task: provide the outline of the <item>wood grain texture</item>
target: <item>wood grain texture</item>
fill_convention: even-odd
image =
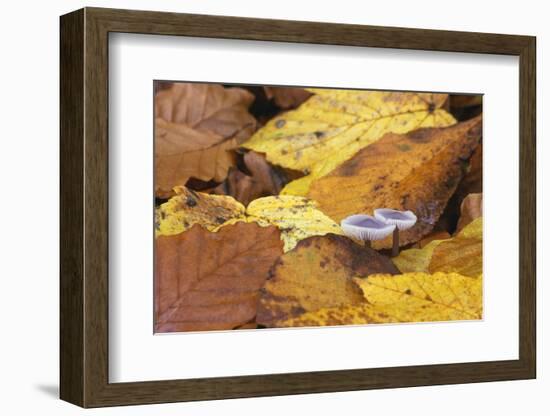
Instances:
[[[61,399],[85,407],[90,407],[312,393],[535,378],[535,248],[536,243],[535,178],[535,37],[303,22],[106,9],[86,8],[61,17],[61,266],[61,314]],[[135,33],[375,47],[515,55],[520,57],[520,300],[520,360],[333,371],[130,383],[108,383],[108,39],[108,31]]]

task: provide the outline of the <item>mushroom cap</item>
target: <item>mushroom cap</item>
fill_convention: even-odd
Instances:
[[[363,241],[368,240],[380,240],[391,234],[395,230],[395,225],[385,223],[371,216],[362,214],[349,216],[341,221],[341,228],[347,236]]]
[[[400,231],[408,229],[415,225],[417,221],[417,217],[413,212],[409,210],[405,211],[401,211],[392,209],[384,208],[374,209],[374,217],[383,222],[387,224],[392,224],[396,226]]]

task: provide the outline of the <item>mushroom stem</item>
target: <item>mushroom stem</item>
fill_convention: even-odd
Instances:
[[[364,246],[367,248],[371,248],[372,246],[371,241],[369,240],[365,240],[364,242]]]
[[[393,232],[393,240],[392,253],[392,257],[394,257],[398,256],[399,252],[399,229],[396,227]]]

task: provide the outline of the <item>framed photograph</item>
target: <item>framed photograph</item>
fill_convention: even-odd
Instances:
[[[526,379],[536,377],[535,232],[535,37],[91,8],[84,8],[61,17],[61,351],[61,398],[83,407],[92,407]]]

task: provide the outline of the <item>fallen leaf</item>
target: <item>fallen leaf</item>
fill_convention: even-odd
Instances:
[[[320,211],[318,210],[315,202],[306,198],[302,197],[282,195],[256,199],[249,204],[246,210],[247,218],[247,222],[256,222],[263,226],[274,225],[278,227],[281,232],[281,237],[284,242],[284,252],[292,250],[298,242],[309,237],[317,235],[324,235],[329,233],[338,234],[343,234],[339,225]]]
[[[291,327],[339,325],[358,325],[388,323],[426,322],[466,320],[477,320],[482,319],[482,279],[481,275],[475,278],[466,277],[456,273],[436,273],[432,275],[423,273],[409,273],[401,275],[372,275],[367,278],[353,280],[361,287],[367,302],[321,309],[284,320],[275,322],[274,327]]]
[[[211,195],[193,191],[185,187],[174,187],[176,195],[158,207],[155,212],[156,235],[175,235],[187,230],[197,223],[210,231],[217,231],[221,225],[230,220],[238,219],[245,220],[245,207],[233,198],[228,196]]]
[[[312,181],[329,173],[351,157],[361,149],[373,143],[388,132],[403,133],[422,127],[447,126],[455,123],[454,118],[441,108],[448,96],[443,94],[405,93],[392,92],[322,89],[308,89],[313,95],[297,109],[275,117],[243,144],[246,148],[265,153],[268,161],[274,164],[304,172],[306,176],[291,182],[282,190],[283,194],[306,195]]]
[[[171,332],[232,329],[248,323],[255,317],[258,302],[259,290],[264,283],[270,268],[278,257],[282,254],[282,244],[277,227],[261,227],[256,224],[240,223],[223,228],[214,234],[197,225],[193,226],[187,231],[174,236],[161,236],[156,239],[155,274],[155,332]]]
[[[244,163],[251,175],[247,175],[237,168],[231,168],[228,177],[224,182],[214,189],[213,194],[230,195],[245,205],[260,197],[279,194],[285,182],[285,175],[265,161],[264,156],[255,152],[249,151],[243,157]]]
[[[456,272],[470,277],[474,277],[482,273],[482,233],[483,223],[482,216],[473,221],[454,237],[448,239],[432,241],[422,248],[418,249],[414,248],[402,251],[397,257],[393,258],[393,262],[402,273],[415,272],[424,272],[428,273],[441,272]]]
[[[222,227],[242,221],[246,222],[257,223],[262,226],[276,225],[280,230],[285,252],[294,248],[298,241],[314,235],[324,235],[328,233],[342,234],[341,227],[316,208],[315,202],[303,197],[285,196],[275,196],[259,198],[251,202],[247,208],[231,197],[194,192],[184,187],[175,187],[177,194],[159,207],[155,212],[156,226],[156,235],[173,235],[183,232],[195,224],[201,225],[208,230],[215,232]]]
[[[278,321],[323,308],[363,303],[364,301],[360,290],[352,280],[352,276],[361,275],[366,276],[373,273],[398,273],[397,269],[388,258],[367,247],[363,247],[342,236],[330,235],[311,237],[299,242],[294,250],[288,252],[279,258],[270,272],[270,277],[266,282],[262,290],[258,308],[257,321],[260,325],[271,326]]]
[[[457,233],[461,230],[468,224],[472,222],[473,220],[482,216],[482,193],[477,193],[475,194],[470,194],[462,201],[460,209],[461,213],[457,226]]]
[[[379,311],[383,312],[393,318],[397,322],[421,322],[482,319],[482,276],[469,277],[456,273],[444,273],[438,272],[433,274],[419,273],[409,273],[395,276],[389,275],[372,275],[365,278],[356,278],[355,282],[361,287],[365,299]]]
[[[191,177],[205,181],[214,180],[220,182],[225,179],[229,167],[234,165],[234,155],[229,151],[236,148],[252,134],[255,128],[255,119],[249,114],[247,109],[254,99],[251,93],[239,88],[224,88],[220,85],[195,83],[174,83],[170,88],[159,91],[155,98],[155,188],[157,197],[171,196],[173,187],[185,184]]]
[[[437,231],[430,234],[421,240],[417,243],[419,247],[417,248],[422,248],[429,244],[431,242],[435,240],[443,240],[451,238],[451,236],[448,232],[444,231]]]
[[[377,142],[367,147],[329,174],[313,182],[308,196],[316,201],[323,212],[337,222],[348,216],[360,213],[371,214],[378,208],[388,208],[400,210],[411,210],[419,218],[413,227],[400,233],[400,246],[416,242],[433,230],[434,226],[463,175],[464,165],[479,142],[481,135],[481,118],[479,117],[447,128],[420,129],[405,135],[388,134]],[[391,236],[383,240],[373,242],[373,247],[379,249],[392,247]]]
[[[307,312],[297,316],[281,320],[274,322],[272,326],[280,328],[293,327],[309,327],[328,326],[351,325],[359,325],[379,323],[396,323],[395,318],[391,317],[384,312],[380,312],[375,308],[366,302],[349,305],[345,305],[328,308],[322,308],[311,312]]]
[[[264,90],[267,98],[274,101],[274,102],[279,108],[284,109],[296,108],[310,97],[312,93],[303,88],[289,87],[278,87],[264,86]]]

